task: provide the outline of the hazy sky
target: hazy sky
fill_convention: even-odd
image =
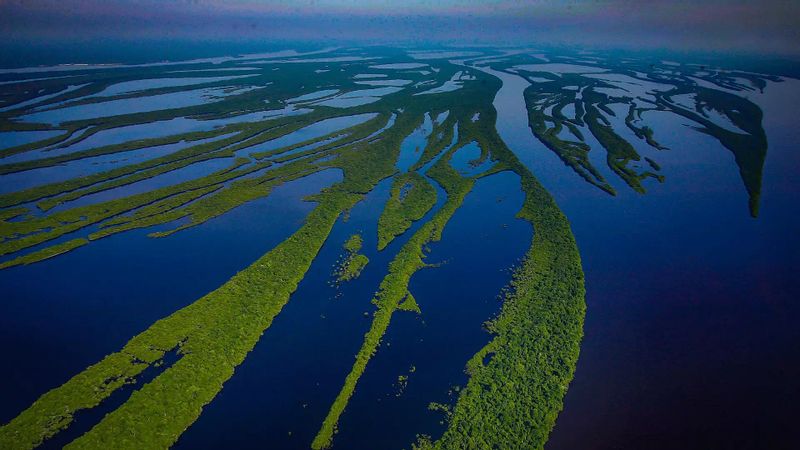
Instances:
[[[505,43],[511,44],[535,42],[688,49],[737,49],[762,52],[800,53],[800,0],[705,0],[683,1],[625,0],[290,0],[0,0],[0,34],[6,39],[93,39],[105,37],[148,39],[175,37],[194,39],[244,40],[267,39],[364,40],[369,42],[454,43],[458,44]]]

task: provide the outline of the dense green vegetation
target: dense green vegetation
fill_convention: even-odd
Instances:
[[[343,246],[347,253],[338,265],[335,271],[335,275],[338,282],[350,281],[358,277],[363,269],[369,263],[369,258],[364,255],[359,253],[363,244],[363,239],[360,234],[354,234],[347,240]]]
[[[476,140],[483,149],[488,149],[498,164],[480,177],[511,169],[520,175],[526,200],[520,216],[533,224],[537,235],[525,262],[515,273],[512,294],[508,295],[502,312],[490,327],[495,336],[490,343],[471,359],[467,366],[471,377],[467,388],[462,390],[443,437],[436,441],[421,441],[418,446],[442,448],[509,448],[525,443],[525,448],[541,448],[554,424],[576,364],[585,309],[583,279],[578,252],[567,221],[549,195],[508,149],[494,132],[494,109],[484,109],[477,123],[464,124],[460,130],[459,142],[430,168],[428,175],[442,185],[448,197],[442,208],[409,239],[395,257],[374,299],[377,309],[356,360],[312,445],[315,449],[331,447],[338,421],[371,357],[377,350],[394,314],[406,297],[413,298],[408,291],[409,280],[416,271],[424,267],[424,249],[426,243],[440,238],[444,227],[473,185],[475,179],[462,177],[448,164],[449,157],[465,143]],[[489,354],[494,355],[485,367],[483,362]]]
[[[762,125],[763,113],[759,107],[750,101],[737,95],[713,89],[695,87],[690,90],[683,88],[658,96],[657,103],[662,107],[700,124],[700,131],[717,138],[722,145],[733,153],[742,179],[749,195],[749,212],[754,218],[758,215],[762,175],[767,149],[767,137]],[[685,94],[691,92],[697,96],[694,110],[679,106],[671,101],[675,95]],[[708,109],[724,115],[740,132],[732,131],[709,119]]]
[[[362,249],[363,245],[363,237],[359,234],[354,234],[343,244],[343,248],[347,251],[351,253],[358,253]]]
[[[378,249],[382,250],[396,237],[402,234],[411,226],[412,222],[420,219],[436,204],[436,191],[424,177],[415,171],[395,176],[390,196],[378,221]]]
[[[41,250],[29,253],[4,262],[0,263],[0,269],[21,265],[28,264],[54,257],[72,250],[88,243],[88,240],[82,238],[78,238],[45,248]]]

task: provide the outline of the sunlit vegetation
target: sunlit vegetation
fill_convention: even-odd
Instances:
[[[397,381],[396,385],[398,390],[396,396],[400,397],[407,386],[408,382],[408,375],[399,375]]]
[[[343,248],[350,253],[356,253],[360,252],[363,246],[363,237],[359,234],[354,234],[343,244]]]
[[[135,393],[128,402],[108,416],[96,427],[73,444],[93,446],[112,440],[121,447],[162,447],[170,445],[199,414],[204,404],[211,400],[257,340],[286,301],[307,269],[340,213],[350,208],[362,196],[356,192],[367,182],[374,183],[393,172],[392,146],[375,145],[372,152],[353,152],[350,157],[337,159],[339,165],[346,160],[354,166],[363,166],[371,178],[355,177],[356,183],[351,183],[347,175],[344,182],[315,197],[319,204],[304,226],[291,237],[217,290],[186,308],[158,322],[150,329],[135,338],[119,353],[111,355],[61,387],[47,394],[0,431],[0,439],[27,447],[34,446],[70,423],[74,411],[92,407],[161,356],[165,350],[179,346],[181,359],[162,375]],[[113,431],[124,422],[127,435],[121,436]],[[135,436],[152,435],[153,442],[144,442]],[[161,426],[143,417],[161,417]],[[157,436],[151,432],[154,426],[162,430]],[[350,174],[350,166],[342,165],[345,174]],[[193,372],[205,374],[203,378],[194,377]],[[177,411],[171,409],[180,403]],[[94,392],[86,396],[81,392]]]
[[[395,177],[390,196],[378,221],[378,250],[384,249],[396,236],[401,235],[411,226],[412,222],[420,219],[436,204],[436,191],[425,178],[416,172],[409,172]]]
[[[335,276],[339,282],[349,281],[358,277],[369,261],[368,257],[360,253],[363,243],[363,239],[360,234],[354,234],[347,240],[343,246],[347,253],[338,265],[335,271]]]
[[[304,226],[288,239],[216,290],[189,306],[155,323],[152,327],[135,337],[119,352],[110,355],[59,387],[45,394],[30,407],[0,430],[0,442],[3,448],[31,448],[69,425],[76,411],[94,407],[124,384],[133,379],[147,367],[161,359],[166,351],[177,348],[181,358],[161,375],[135,392],[125,404],[105,417],[96,427],[71,444],[70,448],[100,448],[112,442],[116,448],[162,448],[170,446],[216,394],[283,306],[303,276],[341,211],[350,207],[360,198],[356,195],[339,192],[331,192],[321,196],[319,205],[309,216]]]

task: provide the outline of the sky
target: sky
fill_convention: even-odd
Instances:
[[[693,1],[635,0],[261,0],[0,0],[0,37],[12,40],[85,40],[108,38],[122,39],[273,40],[362,41],[376,43],[443,44],[477,45],[500,44],[514,45],[535,43],[621,47],[642,47],[687,50],[739,50],[757,53],[800,54],[800,0],[697,0]]]

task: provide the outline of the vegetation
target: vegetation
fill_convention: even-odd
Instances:
[[[449,416],[447,429],[441,438],[433,442],[422,439],[416,448],[458,449],[469,448],[543,448],[563,404],[563,399],[577,363],[585,312],[583,275],[578,251],[567,220],[548,193],[518,161],[510,160],[511,169],[520,174],[526,198],[519,216],[533,224],[535,232],[532,245],[522,266],[515,271],[510,292],[506,297],[500,315],[490,323],[489,330],[495,337],[468,361],[467,370],[470,377],[467,387],[461,390],[456,404]],[[492,149],[496,156],[507,151],[500,141]]]
[[[654,157],[645,157],[649,167],[638,171],[632,164],[642,159],[638,151],[615,128],[610,119],[616,115],[610,106],[616,103],[628,105],[628,112],[624,120],[626,127],[649,146],[657,150],[667,150],[654,139],[654,131],[646,122],[645,112],[654,111],[670,113],[692,121],[697,130],[712,136],[733,153],[749,197],[749,209],[752,216],[757,216],[760,195],[761,177],[767,146],[760,108],[745,97],[731,92],[744,92],[763,88],[767,80],[778,82],[781,78],[747,72],[710,70],[706,68],[682,66],[680,72],[673,70],[662,71],[643,61],[631,60],[599,60],[596,65],[613,68],[615,78],[604,79],[602,75],[569,73],[556,77],[534,71],[534,59],[529,55],[517,55],[492,66],[505,71],[524,62],[528,64],[520,73],[524,75],[546,75],[550,81],[543,83],[532,83],[525,91],[530,127],[534,135],[586,181],[613,195],[615,191],[587,157],[592,146],[586,142],[584,130],[590,132],[606,152],[606,162],[609,168],[637,192],[644,193],[643,179],[651,177],[662,183],[665,177],[657,173],[661,169]],[[678,96],[694,97],[694,105],[689,107],[673,100]],[[711,118],[714,113],[739,130],[734,131]],[[644,86],[659,83],[661,88],[638,92],[637,84]],[[556,62],[568,64],[573,63],[568,57],[553,56]],[[697,80],[721,87],[714,89],[700,86]],[[569,117],[562,111],[569,105],[575,111]],[[565,126],[570,133],[570,140],[562,132]]]
[[[338,421],[355,389],[357,382],[365,370],[369,359],[375,354],[382,338],[389,326],[393,313],[398,309],[402,301],[409,297],[408,284],[411,277],[416,271],[425,266],[423,248],[427,243],[440,239],[442,230],[473,186],[474,180],[461,178],[442,158],[439,164],[433,166],[432,170],[437,167],[441,177],[436,179],[442,183],[448,195],[448,199],[429,221],[423,224],[402,247],[390,264],[388,273],[381,283],[373,302],[377,306],[370,329],[366,334],[361,348],[355,358],[355,362],[319,431],[312,443],[312,448],[318,449],[331,447]]]
[[[717,138],[722,145],[733,153],[739,172],[749,196],[749,209],[751,216],[758,217],[762,173],[767,150],[767,137],[762,125],[763,113],[759,107],[743,97],[713,89],[695,87],[690,91],[686,87],[657,97],[658,105],[701,125],[700,131]],[[675,104],[671,99],[676,95],[684,94],[688,92],[694,92],[696,96],[695,107],[693,111]],[[740,132],[732,131],[709,119],[709,111],[716,111],[728,119]]]
[[[382,250],[396,237],[404,233],[411,226],[412,222],[420,219],[436,204],[436,192],[434,188],[423,176],[416,172],[409,172],[395,177],[390,196],[378,221],[378,249]]]
[[[529,253],[528,262],[515,275],[516,295],[511,297],[492,327],[496,337],[467,363],[471,382],[460,395],[447,430],[441,440],[422,444],[442,448],[512,448],[520,442],[534,443],[533,448],[540,448],[553,425],[576,364],[585,310],[582,272],[578,252],[567,221],[549,195],[501,141],[494,131],[495,110],[487,108],[481,111],[479,122],[462,125],[458,143],[430,168],[427,174],[442,186],[448,197],[442,208],[407,241],[390,264],[389,271],[373,301],[377,306],[371,326],[365,337],[354,364],[312,444],[312,448],[321,449],[331,447],[338,421],[371,357],[377,350],[394,313],[406,298],[414,299],[407,290],[411,275],[424,266],[424,248],[428,242],[440,239],[445,225],[474,184],[474,178],[464,178],[449,165],[449,157],[463,145],[474,140],[484,149],[491,149],[492,158],[500,162],[480,177],[511,169],[521,175],[526,201],[520,216],[532,222],[539,235]],[[481,362],[490,351],[495,355],[489,369],[479,373],[475,361]],[[531,396],[523,399],[516,398],[520,390]],[[550,335],[547,327],[560,327]],[[531,316],[542,311],[548,314]],[[550,341],[559,332],[560,338]],[[502,346],[513,347],[503,351]]]
[[[369,258],[364,255],[359,253],[363,244],[363,239],[360,234],[354,234],[347,240],[343,246],[347,253],[334,272],[338,282],[350,281],[358,277],[363,269],[369,263]]]
[[[362,249],[363,245],[363,237],[359,234],[354,234],[343,244],[343,248],[347,251],[351,253],[358,253]]]
[[[198,417],[203,406],[211,400],[258,340],[288,299],[326,238],[340,212],[352,206],[359,197],[351,194],[331,192],[320,197],[320,204],[309,216],[305,225],[288,239],[216,290],[189,306],[155,323],[152,327],[135,337],[119,352],[110,355],[61,386],[44,395],[15,419],[0,429],[0,443],[3,448],[32,448],[69,425],[75,412],[95,406],[150,365],[161,359],[165,352],[177,347],[181,357],[176,363],[154,380],[135,392],[125,404],[105,417],[100,424],[71,444],[70,448],[101,448],[113,443],[116,448],[164,448],[170,446],[185,429]]]
[[[38,251],[29,253],[4,262],[0,263],[0,269],[2,269],[19,265],[24,265],[54,257],[82,246],[88,243],[88,240],[81,238],[75,239],[51,246]]]

